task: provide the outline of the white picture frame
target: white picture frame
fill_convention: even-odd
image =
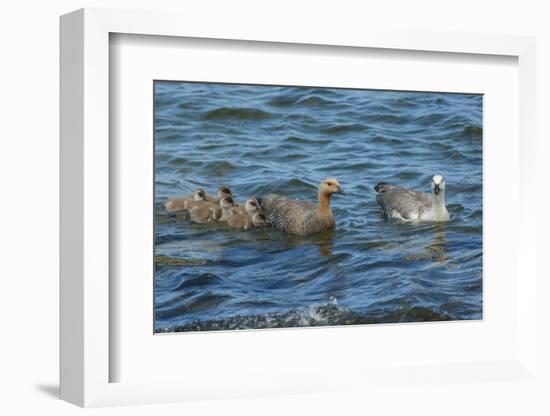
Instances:
[[[400,372],[390,368],[349,370],[345,368],[333,370],[336,376],[320,381],[317,373],[284,373],[260,380],[245,381],[236,379],[233,374],[223,374],[215,381],[193,376],[176,381],[112,382],[109,369],[116,357],[110,349],[110,274],[111,263],[109,250],[110,196],[109,120],[109,36],[114,33],[141,35],[233,40],[396,50],[427,51],[445,54],[475,54],[512,56],[519,60],[519,127],[520,147],[518,162],[520,167],[519,212],[531,215],[519,215],[517,250],[519,281],[517,296],[518,351],[506,360],[425,365],[419,361],[414,380],[432,380],[443,373],[446,378],[479,383],[482,378],[471,376],[477,371],[490,373],[492,379],[521,380],[536,378],[536,234],[536,216],[527,208],[533,203],[533,182],[529,180],[535,173],[535,43],[534,38],[502,35],[354,30],[333,32],[314,24],[306,31],[298,27],[283,27],[243,19],[236,28],[235,22],[221,20],[205,25],[203,20],[188,15],[100,9],[83,9],[61,17],[61,337],[60,341],[61,377],[61,398],[82,407],[178,401],[202,398],[252,396],[274,392],[294,394],[337,390],[343,388],[341,375],[347,374],[357,387],[391,382]]]

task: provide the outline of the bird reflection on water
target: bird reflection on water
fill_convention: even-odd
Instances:
[[[415,252],[406,254],[403,258],[404,261],[421,260],[430,260],[436,265],[440,266],[448,262],[451,258],[448,252],[446,233],[447,223],[437,223],[435,224],[430,224],[429,226],[431,233],[431,238],[426,238],[429,241],[427,245],[423,245],[419,242],[415,245],[419,250]]]
[[[289,235],[285,235],[283,239],[285,247],[290,250],[294,248],[309,246],[317,246],[319,255],[323,257],[330,257],[333,253],[335,241],[336,230],[328,230],[321,233],[306,237],[302,237]],[[280,234],[279,230],[274,233]]]

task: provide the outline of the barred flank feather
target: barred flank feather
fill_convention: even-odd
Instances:
[[[383,183],[379,183],[374,187],[377,193],[376,197],[377,201],[382,208],[386,216],[390,218],[398,218],[408,220],[448,221],[449,217],[444,201],[444,191],[437,196],[430,193],[426,193],[404,188],[394,185]]]
[[[261,203],[266,215],[266,222],[276,228],[293,235],[304,236],[324,231],[334,227],[334,219],[329,209],[328,215],[320,215],[319,207],[309,201],[291,200],[283,196],[274,194],[271,194],[262,199]]]

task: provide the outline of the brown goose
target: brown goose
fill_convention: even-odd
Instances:
[[[344,193],[337,179],[330,178],[321,182],[318,193],[318,205],[308,201],[298,200],[291,200],[283,196],[274,194],[269,195],[261,201],[261,205],[266,215],[267,223],[278,229],[293,235],[305,236],[321,232],[335,227],[335,223],[330,204],[331,196],[336,193],[342,194]]]
[[[164,203],[165,209],[169,212],[174,212],[188,210],[199,203],[206,201],[206,193],[203,189],[199,188],[190,196],[177,198],[173,198],[169,199]]]

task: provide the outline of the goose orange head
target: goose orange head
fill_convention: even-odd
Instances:
[[[329,195],[336,193],[340,194],[344,194],[344,192],[338,180],[334,178],[328,178],[321,182],[320,187],[320,192]]]

